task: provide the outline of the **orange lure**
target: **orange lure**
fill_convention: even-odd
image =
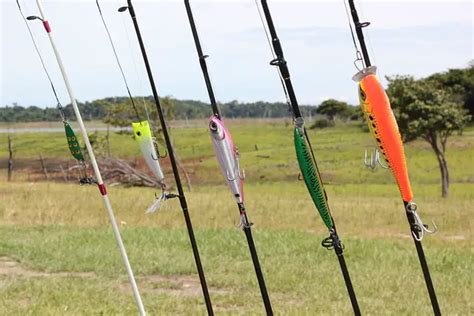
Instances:
[[[406,202],[412,202],[413,196],[407,168],[403,145],[396,120],[392,111],[389,100],[379,80],[376,75],[376,67],[372,66],[364,69],[353,77],[354,80],[359,82],[359,97],[362,110],[370,131],[376,142],[377,147],[384,157],[386,162],[392,170],[403,200]]]

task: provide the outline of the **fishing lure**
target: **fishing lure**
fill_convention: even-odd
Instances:
[[[165,119],[163,111],[157,91],[152,71],[146,51],[143,39],[140,30],[137,17],[131,0],[127,0],[127,5],[119,8],[118,11],[123,12],[128,11],[132,20],[138,42],[148,77],[158,115],[161,125],[163,136],[169,156],[169,159],[174,176],[175,181],[178,194],[168,194],[179,199],[180,204],[185,221],[195,262],[201,285],[202,292],[206,306],[208,314],[210,316],[214,315],[212,304],[205,276],[201,261],[196,239],[195,238],[191,219],[189,214],[187,202],[179,173],[177,161]]]
[[[240,169],[239,158],[239,153],[233,142],[230,134],[220,119],[213,115],[209,121],[209,129],[216,156],[225,179],[237,202],[238,203],[244,203],[244,197],[243,186],[245,175]]]
[[[376,75],[376,66],[370,66],[363,69],[354,76],[353,80],[359,83],[359,98],[363,114],[368,124],[369,130],[375,140],[377,148],[383,155],[388,167],[391,169],[403,200],[409,210],[414,212],[414,220],[413,224],[415,229],[411,232],[416,240],[421,240],[425,233],[434,233],[437,229],[435,224],[433,230],[428,229],[427,225],[424,225],[416,211],[416,205],[413,201],[413,195],[406,162],[403,143],[401,137],[395,117],[391,108],[389,99],[379,80]]]
[[[138,145],[141,151],[145,161],[149,169],[153,174],[161,186],[162,191],[161,195],[157,196],[153,203],[146,211],[146,213],[152,213],[159,209],[161,205],[161,202],[172,196],[172,195],[166,193],[166,186],[164,182],[164,175],[159,160],[160,157],[157,148],[155,139],[152,133],[149,121],[150,119],[142,121],[141,119],[131,92],[123,69],[111,35],[103,14],[98,0],[95,1],[104,27],[106,31],[108,39],[115,57],[116,62],[119,69],[133,109],[137,118],[138,122],[132,122],[132,126],[134,134],[134,138]],[[148,112],[146,109],[146,103],[144,102],[145,109],[148,117]]]
[[[353,78],[358,84],[359,97],[362,111],[369,127],[370,132],[375,140],[377,150],[382,153],[387,165],[392,171],[397,184],[405,207],[405,211],[412,235],[435,316],[441,314],[439,306],[421,241],[425,233],[434,233],[437,229],[433,222],[434,229],[430,230],[422,221],[417,212],[417,207],[413,199],[413,194],[408,174],[403,144],[395,117],[393,113],[386,93],[376,75],[376,67],[371,64],[362,28],[369,26],[371,22],[360,22],[354,0],[348,0],[351,15],[361,50],[357,45],[348,10],[345,2],[352,38],[356,53],[354,64],[359,71]],[[360,61],[363,67],[361,71],[357,65]]]
[[[396,120],[390,105],[390,102],[386,93],[376,75],[376,66],[371,66],[362,70],[353,77],[354,81],[359,82],[359,99],[364,117],[368,124],[369,130],[376,142],[377,149],[383,154],[385,161],[392,171],[400,191],[402,198],[405,202],[411,202],[413,199],[413,194],[408,174],[403,144]]]
[[[164,175],[159,162],[159,157],[157,153],[154,141],[150,127],[148,121],[142,121],[140,122],[132,122],[132,126],[134,134],[134,138],[139,146],[146,163],[148,167],[152,172],[156,178],[160,182],[164,180]]]
[[[185,5],[202,72],[204,77],[211,107],[213,114],[210,118],[208,127],[217,159],[226,182],[230,189],[237,203],[240,217],[240,224],[246,236],[249,249],[252,259],[263,302],[267,315],[273,315],[272,307],[269,295],[267,290],[263,272],[261,268],[251,230],[252,225],[249,221],[244,203],[244,192],[243,187],[245,175],[240,169],[239,156],[239,152],[234,144],[230,134],[223,123],[221,114],[215,97],[206,62],[207,55],[204,55],[201,46],[189,0],[184,0]]]
[[[40,0],[36,0],[39,16],[29,16],[25,19],[23,15],[25,22],[28,20],[40,20],[47,34],[60,71],[70,99],[71,104],[75,114],[89,157],[96,178],[96,182],[110,221],[115,238],[121,254],[132,290],[137,308],[141,316],[146,316],[145,310],[138,288],[127,254],[114,213],[107,191],[106,186],[103,181],[99,167],[97,162],[78,106],[61,57],[54,41],[50,25],[45,16]],[[68,136],[68,141],[70,145],[71,152],[75,157],[84,158],[78,149],[77,137],[73,133],[72,129],[68,128],[69,124],[65,124],[66,133]],[[17,0],[18,7],[21,13],[21,7]],[[52,85],[53,91],[55,86]],[[64,116],[62,121],[65,121]],[[31,31],[30,34],[33,38]]]
[[[132,122],[132,126],[135,140],[138,143],[146,164],[160,184],[162,189],[162,194],[158,197],[155,200],[152,204],[146,211],[146,213],[152,213],[159,209],[162,201],[166,200],[167,196],[166,191],[166,186],[164,182],[164,175],[161,167],[159,161],[159,156],[156,149],[154,138],[151,131],[148,121],[143,121],[139,122]]]
[[[60,101],[54,84],[52,80],[41,53],[38,47],[35,39],[28,23],[27,19],[23,13],[22,9],[20,5],[19,0],[16,1],[20,13],[26,26],[28,31],[35,50],[38,57],[42,66],[44,72],[49,82],[51,89],[56,100],[57,104],[56,106],[59,112],[65,131],[68,146],[71,154],[80,166],[82,170],[82,175],[79,181],[81,185],[82,184],[92,184],[97,182],[92,178],[87,175],[87,164],[84,158],[79,142],[79,140],[74,131],[69,123],[65,112]]]
[[[353,309],[355,315],[361,314],[357,299],[343,253],[344,248],[339,238],[334,221],[331,215],[326,194],[312,149],[311,144],[304,125],[304,120],[302,116],[291,80],[290,73],[283,52],[282,46],[276,32],[272,17],[266,0],[261,0],[262,9],[267,23],[268,31],[265,25],[262,14],[256,0],[258,10],[274,58],[270,61],[270,65],[278,67],[278,72],[280,79],[287,101],[290,110],[293,116],[294,128],[294,142],[297,159],[301,173],[311,197],[324,223],[329,231],[329,236],[322,241],[322,246],[328,249],[333,249],[338,259],[345,283]]]
[[[334,224],[330,212],[325,191],[321,179],[317,165],[314,160],[310,146],[306,139],[304,127],[294,127],[294,141],[298,163],[299,163],[300,170],[311,197],[324,223],[330,231],[334,229]]]

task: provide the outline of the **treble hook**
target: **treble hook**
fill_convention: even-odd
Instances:
[[[367,168],[371,168],[373,170],[379,165],[380,167],[384,169],[388,169],[390,167],[389,166],[382,162],[381,158],[380,157],[380,152],[376,147],[375,150],[370,155],[370,159],[368,159],[368,151],[366,147],[364,157],[364,164]]]
[[[240,155],[239,151],[237,147],[235,147],[234,152],[235,152],[236,166],[236,172],[241,180],[244,180],[245,178],[245,170],[241,170],[240,165]]]
[[[437,227],[433,220],[432,222],[433,228],[432,230],[428,229],[429,226],[423,223],[419,215],[416,211],[417,209],[417,205],[413,202],[409,202],[406,207],[406,211],[413,216],[414,223],[411,223],[412,227],[412,234],[414,238],[418,241],[421,241],[423,238],[425,233],[429,234],[433,234],[437,231]]]
[[[161,202],[166,200],[168,199],[170,194],[167,194],[166,190],[166,186],[165,182],[160,184],[162,192],[160,196],[158,196],[156,192],[154,193],[155,199],[155,200],[150,207],[146,210],[145,214],[153,213],[159,209],[161,205]]]
[[[160,152],[158,145],[158,142],[155,136],[154,138],[153,136],[152,140],[157,154],[157,158],[153,157],[153,154],[151,158],[155,160],[162,159],[168,156],[167,150],[165,148],[165,155],[161,155]]]

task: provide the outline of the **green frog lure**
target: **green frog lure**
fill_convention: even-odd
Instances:
[[[108,27],[106,23],[98,0],[95,1],[110,44],[127,91],[133,109],[138,122],[131,122],[133,130],[134,138],[138,145],[148,167],[160,185],[162,191],[161,195],[156,197],[155,201],[151,205],[146,211],[146,213],[152,213],[159,209],[163,201],[175,195],[166,194],[166,185],[164,182],[164,174],[160,164],[159,159],[163,157],[159,153],[157,140],[153,135],[152,129],[145,100],[143,101],[147,118],[147,120],[142,120],[129,87],[127,80],[122,67]]]
[[[70,124],[57,94],[57,92],[50,75],[46,67],[44,60],[25,16],[18,0],[16,2],[20,13],[24,21],[33,44],[34,48],[41,63],[43,69],[50,84],[53,93],[57,103],[57,108],[64,126],[67,143],[71,154],[81,167],[81,177],[79,181],[82,184],[92,184],[97,182],[93,178],[88,176],[87,169],[87,165],[80,145],[79,140]]]

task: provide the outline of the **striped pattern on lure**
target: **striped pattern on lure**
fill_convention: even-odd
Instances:
[[[372,66],[362,70],[352,78],[359,83],[359,97],[362,111],[367,122],[371,133],[375,140],[377,147],[382,153],[394,176],[400,191],[402,198],[405,202],[412,202],[413,196],[407,168],[403,145],[396,120],[391,108],[390,103],[385,91],[376,75],[376,67]]]
[[[294,127],[294,140],[297,158],[304,181],[313,201],[317,208],[323,221],[330,231],[335,227],[334,226],[330,212],[325,191],[321,179],[317,165],[313,158],[312,154],[306,139],[304,127]]]
[[[216,156],[225,179],[237,203],[244,203],[244,197],[243,186],[244,174],[240,172],[239,155],[237,148],[235,147],[230,134],[220,119],[215,116],[211,116],[209,123],[209,129]]]

